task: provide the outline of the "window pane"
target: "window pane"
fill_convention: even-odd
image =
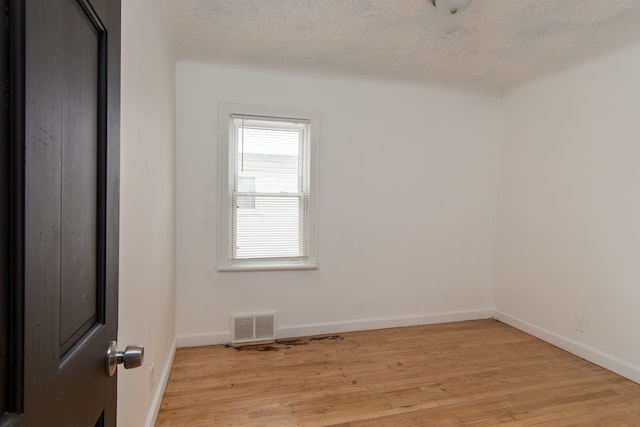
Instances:
[[[244,192],[246,187],[245,183],[251,181],[252,185],[252,191],[274,193],[298,193],[301,189],[300,152],[301,130],[242,126],[242,120],[235,120],[241,124],[236,127],[236,151],[235,162],[236,180],[234,187],[237,191]]]
[[[233,227],[234,231],[233,246],[234,250],[233,259],[240,259],[285,257],[283,258],[305,257],[307,253],[305,232],[307,217],[306,197],[290,196],[254,196],[254,209],[243,209],[242,196],[233,198],[235,214]]]

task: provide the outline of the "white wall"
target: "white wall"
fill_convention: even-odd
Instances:
[[[150,426],[161,396],[163,375],[168,372],[174,348],[175,320],[175,61],[169,48],[171,44],[165,34],[159,9],[153,0],[122,1],[121,174],[119,345],[122,349],[128,344],[143,344],[145,348],[145,361],[143,367],[133,370],[118,369],[118,425],[125,427]],[[153,385],[150,366],[154,366]]]
[[[525,86],[507,95],[504,100],[504,134],[501,156],[498,220],[497,273],[495,296],[499,317],[638,381],[640,372],[640,225],[640,47],[635,47]],[[575,316],[586,317],[586,329],[582,333],[575,330]]]
[[[177,330],[179,346],[229,341],[229,314],[273,310],[279,314],[280,336],[284,336],[491,316],[494,260],[497,152],[500,125],[499,102],[492,97],[409,86],[290,75],[182,61],[177,66]],[[321,112],[321,130],[319,196],[319,267],[318,271],[217,272],[217,181],[218,107],[220,102],[312,109]]]

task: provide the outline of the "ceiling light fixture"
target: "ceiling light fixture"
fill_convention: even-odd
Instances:
[[[462,11],[467,8],[470,4],[472,0],[431,0],[434,6],[438,9],[446,12],[451,14],[455,14]]]

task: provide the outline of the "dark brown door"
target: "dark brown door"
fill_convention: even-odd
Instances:
[[[119,133],[120,0],[4,0],[8,16],[8,27],[3,34],[5,65],[3,72],[5,108],[3,131],[4,156],[9,159],[3,168],[3,225],[4,270],[1,306],[4,310],[2,323],[2,417],[0,425],[22,426],[115,426],[116,406],[116,376],[108,377],[105,368],[107,347],[117,334]]]

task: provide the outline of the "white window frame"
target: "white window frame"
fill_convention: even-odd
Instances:
[[[317,215],[318,207],[317,203],[318,193],[317,188],[320,121],[320,115],[317,111],[297,109],[224,103],[219,106],[218,126],[219,130],[218,153],[219,180],[218,201],[218,271],[275,270],[318,269],[318,226]],[[306,161],[308,166],[308,231],[307,257],[303,260],[280,259],[256,260],[232,260],[232,215],[231,204],[233,188],[233,170],[232,123],[232,119],[234,115],[251,116],[268,120],[282,120],[286,121],[299,120],[309,122],[309,133],[308,146],[306,152],[309,157]]]

